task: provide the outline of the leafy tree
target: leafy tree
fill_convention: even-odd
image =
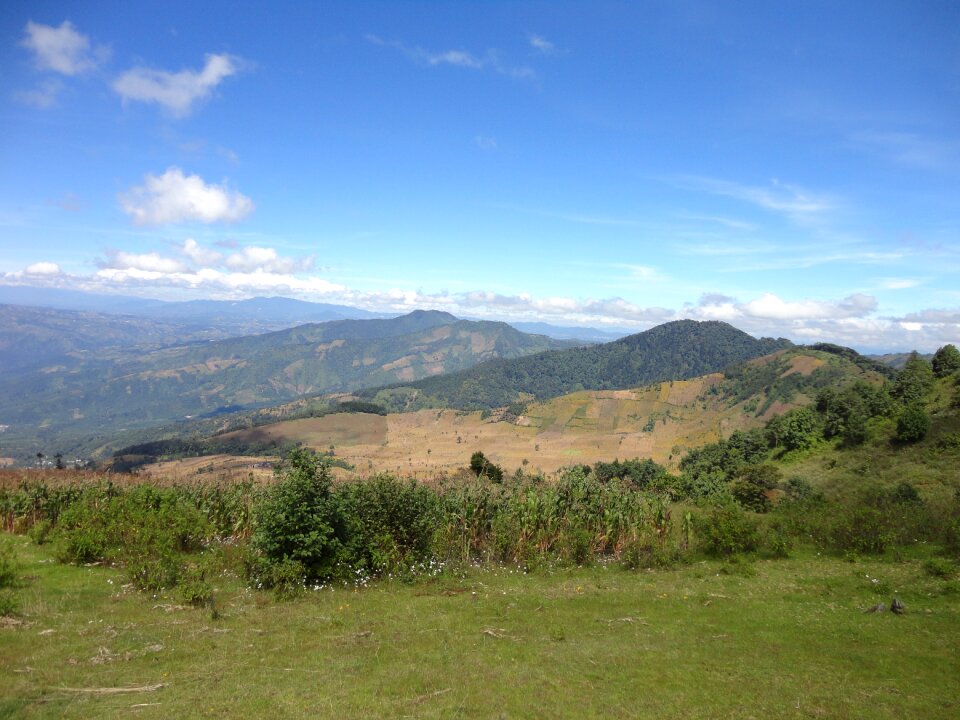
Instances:
[[[502,482],[503,478],[503,471],[501,467],[489,461],[481,451],[476,451],[471,455],[470,464],[471,471],[478,477],[485,476],[493,482],[498,483]]]
[[[777,466],[770,463],[764,463],[753,465],[746,468],[741,475],[741,479],[765,490],[770,490],[776,488],[782,478],[782,472]]]
[[[668,474],[666,468],[650,459],[637,459],[623,461],[615,460],[609,463],[597,462],[592,469],[594,476],[601,482],[608,482],[615,478],[629,481],[640,489],[658,485],[667,478]],[[586,472],[591,472],[591,468],[587,467]]]
[[[906,404],[920,402],[932,388],[934,381],[934,373],[931,364],[914,351],[908,359],[896,379],[892,395]]]
[[[785,414],[772,418],[767,425],[767,433],[770,443],[775,447],[782,447],[789,451],[809,448],[818,440],[821,433],[820,422],[816,412],[808,407],[801,407],[792,410]]]
[[[867,422],[869,418],[888,414],[891,404],[889,396],[883,387],[879,387],[859,380],[853,386],[840,390],[830,387],[823,388],[817,394],[815,406],[823,421],[823,433],[826,438],[841,437],[845,443],[852,445],[860,444],[866,439],[867,429]]]
[[[771,503],[766,491],[774,489],[779,483],[782,478],[782,473],[778,467],[770,463],[762,463],[746,467],[742,472],[739,478],[731,487],[731,493],[736,501],[743,507],[758,512],[765,512],[770,509]]]
[[[930,419],[921,403],[916,402],[907,406],[901,414],[897,421],[896,440],[905,443],[912,443],[923,439],[930,427]]]
[[[746,480],[742,479],[733,483],[731,487],[731,493],[738,504],[744,508],[756,512],[767,512],[771,505],[770,501],[762,487]]]
[[[937,350],[932,360],[932,368],[936,377],[941,378],[960,370],[960,351],[952,344],[947,344]]]

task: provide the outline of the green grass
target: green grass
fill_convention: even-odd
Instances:
[[[960,711],[960,604],[956,564],[947,566],[947,575],[929,573],[919,552],[915,559],[850,563],[811,555],[788,560],[755,562],[752,574],[716,562],[696,563],[676,570],[627,572],[614,565],[524,573],[509,568],[469,569],[410,585],[382,582],[360,589],[321,590],[283,604],[228,577],[215,581],[218,619],[209,610],[179,607],[174,596],[150,596],[123,587],[123,574],[110,568],[62,566],[52,561],[45,548],[14,537],[20,575],[15,591],[21,614],[0,627],[0,718],[370,717],[839,718],[954,718]],[[866,614],[862,610],[895,594],[907,605],[906,615]],[[153,686],[164,685],[152,692],[104,695],[75,690]]]

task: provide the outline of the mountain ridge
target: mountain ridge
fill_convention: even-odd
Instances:
[[[786,339],[757,338],[721,321],[678,320],[601,345],[544,352],[522,358],[490,361],[460,373],[382,388],[369,388],[358,394],[393,410],[413,409],[419,407],[452,407],[471,410],[499,407],[527,399],[544,399],[583,389],[604,390],[629,388],[662,380],[683,379],[721,370],[729,365],[793,345]]]

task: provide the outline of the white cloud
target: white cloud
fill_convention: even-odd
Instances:
[[[188,238],[184,243],[182,251],[193,263],[205,267],[218,265],[223,259],[223,255],[218,252],[204,248],[198,244],[195,240]]]
[[[254,210],[254,203],[247,197],[222,185],[208,184],[197,175],[185,175],[181,169],[172,166],[161,176],[145,175],[145,185],[135,187],[119,196],[119,201],[123,209],[137,225],[155,225],[195,221],[206,223],[238,221]]]
[[[921,284],[920,280],[904,278],[882,278],[879,283],[881,288],[890,290],[905,289],[916,287]]]
[[[33,52],[36,66],[41,70],[48,70],[70,76],[82,74],[96,69],[109,56],[109,50],[104,47],[91,48],[90,38],[79,33],[69,21],[64,21],[58,28],[29,21],[25,29],[25,37],[20,44]]]
[[[207,54],[204,67],[199,71],[185,69],[175,73],[142,67],[137,67],[127,71],[114,81],[113,88],[125,101],[136,101],[160,104],[176,116],[184,116],[190,113],[195,102],[209,97],[219,83],[240,70],[240,60],[228,54]]]
[[[626,264],[619,266],[628,270],[631,276],[635,279],[641,280],[649,282],[658,281],[666,279],[657,269],[649,266]]]
[[[227,257],[225,263],[228,268],[238,271],[247,272],[253,271],[283,274],[289,274],[309,270],[314,259],[310,257],[299,260],[280,257],[275,249],[271,248],[254,246],[247,246],[237,253],[233,253]]]
[[[171,258],[164,257],[155,252],[140,254],[130,253],[114,250],[108,250],[108,259],[105,263],[101,263],[105,268],[123,270],[137,270],[160,274],[166,274],[182,272],[186,269],[183,263]]]
[[[107,285],[113,288],[136,288],[153,287],[159,289],[182,288],[200,291],[206,295],[227,293],[230,297],[244,297],[250,293],[268,293],[326,297],[332,294],[346,292],[345,287],[315,276],[303,278],[292,275],[260,271],[248,272],[225,272],[207,267],[196,271],[167,272],[137,268],[109,268],[100,269],[92,278],[93,285]]]
[[[139,271],[140,275],[127,273],[123,277],[158,278],[162,275],[177,275],[182,281],[194,276],[199,283],[208,277],[216,277],[221,284],[230,284],[229,277],[235,275],[239,277],[256,276],[259,282],[263,282],[262,275],[286,276],[303,273],[313,268],[314,257],[294,258],[281,256],[275,248],[256,246],[245,246],[228,255],[204,247],[189,237],[178,250],[190,264],[179,258],[166,256],[156,252],[132,253],[111,249],[107,251],[107,258],[96,263],[104,271]],[[102,277],[122,277],[115,272],[109,272]],[[213,276],[207,271],[215,271]]]
[[[477,135],[474,139],[474,144],[481,149],[487,151],[497,150],[497,143],[496,139],[492,137],[482,136]]]
[[[905,315],[903,320],[909,322],[925,324],[948,325],[953,325],[960,326],[960,308],[951,310],[933,309],[929,309]]]
[[[840,301],[825,301],[806,300],[790,302],[784,300],[773,294],[767,293],[755,300],[739,307],[744,314],[754,317],[778,320],[840,318],[863,317],[875,311],[877,307],[876,298],[862,294],[854,294]]]
[[[27,266],[24,270],[24,274],[36,276],[49,276],[61,274],[61,270],[58,264],[50,262],[38,262]]]

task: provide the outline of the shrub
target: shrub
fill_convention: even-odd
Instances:
[[[195,563],[183,567],[178,587],[178,596],[185,602],[196,607],[212,603],[213,597],[213,589],[207,578],[207,569],[203,564]]]
[[[724,504],[713,509],[711,513],[705,516],[694,517],[695,530],[704,551],[709,555],[719,557],[733,555],[754,550],[758,541],[758,522],[750,517],[740,508],[733,504]]]
[[[897,421],[895,440],[902,443],[913,443],[923,439],[930,428],[930,419],[921,403],[912,403],[903,410]]]
[[[147,552],[135,557],[128,558],[125,565],[128,578],[138,589],[148,591],[159,591],[174,587],[178,584],[182,568],[181,564],[171,552]]]
[[[562,549],[562,556],[564,560],[570,564],[577,566],[584,566],[591,562],[593,555],[593,547],[591,534],[585,529],[581,527],[570,528],[563,536]]]
[[[746,509],[761,513],[766,512],[770,509],[771,503],[763,487],[752,482],[746,479],[742,479],[733,483],[730,488],[731,493],[738,504]]]
[[[0,588],[6,588],[15,585],[19,570],[19,564],[16,558],[12,544],[4,538],[0,538]]]
[[[836,549],[867,554],[883,554],[892,542],[893,538],[881,508],[869,506],[842,507],[834,520],[830,533],[830,541]]]
[[[949,561],[942,558],[930,558],[924,562],[924,569],[927,574],[933,577],[943,578],[947,578],[953,575],[956,571],[954,564]]]
[[[303,449],[295,449],[290,454],[285,464],[277,469],[277,482],[269,488],[254,509],[254,529],[251,546],[266,562],[280,564],[284,567],[296,566],[307,580],[327,579],[333,575],[344,553],[345,526],[331,495],[331,478],[328,466],[313,454]],[[261,568],[260,579],[267,585],[274,576]]]
[[[348,533],[348,552],[343,559],[352,565],[364,567],[375,574],[399,571],[429,558],[432,550],[434,532],[440,521],[439,498],[430,488],[411,480],[405,482],[388,475],[380,475],[366,481],[342,485],[335,494],[337,510],[341,514]]]
[[[27,532],[28,537],[39,546],[45,544],[48,540],[54,524],[48,519],[41,519],[32,525]]]
[[[128,491],[106,496],[94,488],[62,512],[52,536],[57,544],[57,554],[61,561],[79,564],[102,561],[124,564],[131,562],[151,564],[152,560],[178,553],[198,550],[209,533],[209,525],[194,505],[172,490],[163,490],[149,486],[138,486]]]
[[[12,616],[18,613],[20,608],[16,595],[8,589],[0,590],[0,617]]]
[[[943,532],[943,548],[945,552],[956,557],[960,557],[960,518],[950,518],[945,525]]]

